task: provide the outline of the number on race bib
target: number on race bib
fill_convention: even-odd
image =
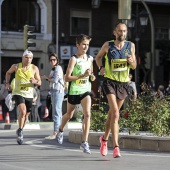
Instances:
[[[127,70],[127,59],[112,59],[111,62],[111,67],[112,71],[123,71]]]
[[[79,85],[83,85],[87,83],[87,79],[78,79],[77,81],[76,79],[76,84]]]

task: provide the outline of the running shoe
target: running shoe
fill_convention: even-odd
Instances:
[[[115,147],[113,150],[113,157],[116,158],[117,158],[121,157],[120,152],[120,151],[119,147]]]
[[[20,145],[22,145],[23,141],[23,131],[19,129],[16,131],[17,137],[17,143]]]
[[[58,132],[57,136],[56,134],[56,139],[59,144],[62,144],[63,142],[63,136],[64,132]]]
[[[82,149],[84,153],[91,154],[91,151],[90,151],[88,142],[83,142],[85,143],[81,143],[80,147],[81,151]]]
[[[108,152],[107,143],[107,141],[103,141],[103,137],[105,136],[101,136],[99,139],[101,146],[100,147],[100,151],[101,155],[106,156]]]
[[[50,140],[56,139],[56,134],[55,134],[45,137],[45,139]]]

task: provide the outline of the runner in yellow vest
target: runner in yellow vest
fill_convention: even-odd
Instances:
[[[130,42],[131,41],[126,41],[127,31],[127,26],[123,23],[117,23],[113,32],[116,38],[116,40],[109,41],[105,42],[96,57],[96,62],[99,68],[101,76],[102,75],[104,75],[105,79],[103,82],[102,89],[108,100],[109,108],[108,116],[106,124],[105,132],[104,136],[100,136],[100,144],[101,142],[100,152],[103,156],[107,155],[108,150],[107,146],[107,142],[109,137],[110,131],[112,132],[113,144],[113,157],[116,158],[121,156],[120,153],[118,141],[119,127],[118,123],[119,119],[119,111],[128,93],[129,70],[132,69],[136,69],[135,47],[134,43]],[[103,66],[101,60],[103,56],[105,59],[105,65]]]
[[[33,54],[31,51],[27,51],[27,50],[23,53],[22,62],[17,64],[13,64],[10,69],[6,72],[6,89],[10,90],[10,81],[11,75],[14,71],[15,73],[15,87],[12,92],[15,102],[18,107],[20,115],[19,116],[18,120],[19,124],[19,128],[16,132],[17,136],[17,141],[20,146],[23,142],[23,129],[30,113],[31,112],[33,96],[33,91],[34,85],[36,85],[40,86],[41,84],[41,80],[38,67],[32,64]]]

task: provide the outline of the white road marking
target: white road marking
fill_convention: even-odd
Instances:
[[[42,139],[35,139],[37,140],[33,140],[25,142],[25,144],[27,144],[35,147],[46,148],[51,148],[49,149],[53,148],[67,151],[76,152],[82,152],[81,150],[75,149],[68,149],[61,147],[57,145],[56,146],[52,146],[47,144],[48,145],[42,145],[42,143]],[[135,153],[126,153],[129,151],[121,151],[121,155],[132,156],[146,157],[150,157],[165,158],[170,158],[170,154],[169,153],[165,154],[167,153],[163,154],[165,153],[155,153],[149,154],[151,153],[145,153],[147,152],[143,153],[144,154],[133,152]],[[92,154],[94,153],[97,154],[100,154],[100,152],[95,151],[92,149],[91,148]],[[109,156],[110,155],[114,154],[111,152],[110,153],[108,152]],[[34,143],[38,143],[41,144],[41,145],[36,144]]]
[[[8,163],[4,163],[0,162],[1,168],[3,167],[3,169],[6,169],[11,168],[12,169],[17,168],[19,170],[30,170],[30,168],[26,168],[21,166],[11,165]]]

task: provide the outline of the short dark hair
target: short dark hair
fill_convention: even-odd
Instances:
[[[59,64],[59,59],[57,55],[58,54],[52,53],[49,55],[49,62],[50,60],[50,59],[52,56],[56,58],[57,62],[56,66],[57,65]]]
[[[87,39],[87,40],[91,41],[92,38],[90,36],[83,34],[81,34],[77,36],[76,39],[76,44],[80,44],[82,41]]]
[[[114,27],[114,31],[116,29],[119,24],[124,24],[127,28],[127,24],[121,21],[120,21],[116,23]]]

